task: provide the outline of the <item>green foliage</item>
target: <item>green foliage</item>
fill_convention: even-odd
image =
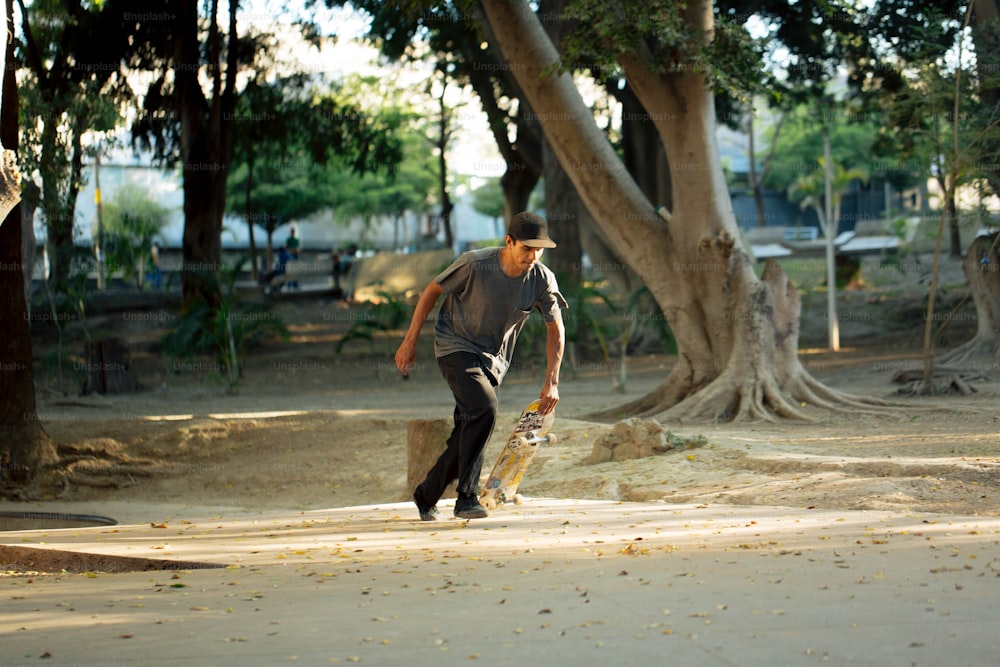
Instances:
[[[569,305],[568,311],[564,314],[565,336],[568,345],[581,346],[590,341],[595,341],[601,354],[603,360],[610,363],[610,353],[608,339],[616,335],[616,327],[611,319],[599,313],[594,306],[602,304],[612,316],[616,315],[618,309],[609,297],[592,283],[584,282],[575,285],[565,296]]]
[[[241,259],[229,269],[214,278],[224,282],[226,288],[221,303],[214,305],[202,299],[192,300],[183,307],[176,325],[162,340],[163,350],[171,361],[179,359],[189,360],[201,356],[212,357],[230,390],[234,391],[242,374],[241,368],[246,349],[267,337],[277,336],[287,341],[290,336],[282,321],[265,306],[249,303],[239,298],[235,291],[235,282],[246,260]]]
[[[243,119],[234,135],[234,162],[227,184],[227,211],[245,218],[271,234],[284,225],[327,209],[334,211],[337,222],[348,222],[352,217],[399,216],[408,211],[426,211],[429,193],[435,185],[427,164],[428,153],[420,146],[422,140],[412,127],[414,115],[391,101],[399,97],[399,90],[380,90],[381,83],[357,77],[326,90],[304,88],[298,79],[265,85],[253,84],[241,98],[237,118]]]
[[[347,343],[353,340],[368,340],[371,351],[374,352],[374,340],[376,332],[382,332],[398,330],[406,325],[409,313],[405,302],[397,296],[381,290],[376,293],[380,300],[374,303],[360,314],[358,318],[335,347],[335,353],[340,354]]]
[[[495,219],[501,217],[503,213],[504,198],[502,189],[499,178],[492,178],[482,185],[473,191],[473,209],[477,212]]]
[[[619,70],[616,57],[623,52],[648,53],[650,65],[665,73],[694,70],[703,73],[710,87],[717,90],[750,91],[758,88],[761,48],[742,27],[725,20],[716,22],[714,41],[705,44],[704,35],[688,22],[685,3],[679,0],[622,0],[612,8],[603,0],[573,0],[560,14],[560,18],[575,20],[575,29],[562,41],[566,60],[562,65],[568,69],[586,68],[604,78]]]
[[[147,192],[134,185],[128,185],[118,190],[114,198],[103,207],[104,249],[108,265],[121,269],[126,280],[134,279],[137,287],[143,288],[146,262],[151,260],[151,245],[168,221],[169,210],[154,199]]]
[[[121,44],[116,24],[121,20],[121,9],[105,9],[102,3],[66,3],[53,0],[37,0],[22,7],[16,18],[21,19],[16,41],[20,142],[18,153],[20,169],[25,178],[24,196],[26,203],[38,206],[46,226],[50,263],[50,274],[55,291],[64,291],[71,269],[76,199],[85,182],[83,163],[101,147],[99,142],[83,142],[84,134],[97,133],[97,138],[114,128],[119,119],[119,109],[131,96],[131,91],[120,71],[118,48]],[[104,35],[95,40],[92,35]]]
[[[800,204],[801,209],[810,207],[814,209],[825,233],[835,233],[837,228],[841,200],[848,191],[850,184],[856,180],[867,181],[867,174],[859,169],[845,169],[841,164],[834,162],[831,180],[831,191],[832,197],[831,206],[834,218],[831,225],[832,229],[828,230],[824,207],[825,193],[825,177],[824,158],[818,160],[820,167],[811,173],[801,175],[788,187],[788,195],[789,199]]]
[[[771,158],[772,166],[765,179],[764,187],[785,192],[799,178],[817,169],[821,164],[820,159],[823,154],[823,124],[816,121],[816,103],[800,105],[790,112],[781,129]],[[831,153],[834,163],[871,173],[876,166],[872,158],[872,147],[880,130],[872,116],[854,111],[842,104],[835,107],[827,108],[822,112],[829,122]]]

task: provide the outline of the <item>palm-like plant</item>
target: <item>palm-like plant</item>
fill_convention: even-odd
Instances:
[[[863,170],[856,168],[848,169],[836,162],[832,163],[831,188],[832,226],[826,219],[825,206],[825,159],[820,157],[818,170],[798,177],[789,188],[789,198],[793,201],[798,201],[802,210],[811,207],[816,213],[825,236],[831,240],[837,236],[842,200],[849,190],[851,184],[856,180],[867,182],[868,176]]]
[[[837,234],[842,201],[852,182],[856,180],[867,181],[867,174],[862,170],[855,168],[848,169],[833,161],[828,170],[826,158],[819,158],[820,167],[811,173],[799,176],[788,189],[789,198],[794,201],[798,201],[802,210],[811,207],[816,213],[826,241],[826,251],[828,296],[829,347],[835,351],[839,349],[839,340],[835,297],[836,285],[834,247],[834,240]],[[829,192],[829,206],[826,206],[827,194]],[[829,220],[827,214],[830,210]]]

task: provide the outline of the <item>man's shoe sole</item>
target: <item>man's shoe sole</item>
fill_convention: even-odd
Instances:
[[[457,518],[470,519],[488,518],[488,512],[483,508],[473,508],[454,513]]]

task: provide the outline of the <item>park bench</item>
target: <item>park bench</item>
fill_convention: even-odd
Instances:
[[[289,260],[286,265],[284,273],[276,276],[263,286],[265,293],[270,294],[286,292],[292,289],[311,291],[330,289],[333,266],[332,261],[328,252],[314,252],[302,251],[298,259]]]

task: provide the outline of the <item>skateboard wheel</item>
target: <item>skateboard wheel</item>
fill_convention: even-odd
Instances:
[[[549,445],[554,446],[557,444],[557,438],[555,434],[551,433],[547,435],[547,438]]]
[[[514,504],[517,505],[521,505],[523,502],[523,496],[520,494],[515,494],[514,499]]]
[[[517,445],[520,447],[526,447],[530,444],[528,440],[528,439],[523,436],[519,436],[517,440]]]
[[[492,498],[480,498],[482,503],[487,510],[492,510],[496,508],[496,501]]]

